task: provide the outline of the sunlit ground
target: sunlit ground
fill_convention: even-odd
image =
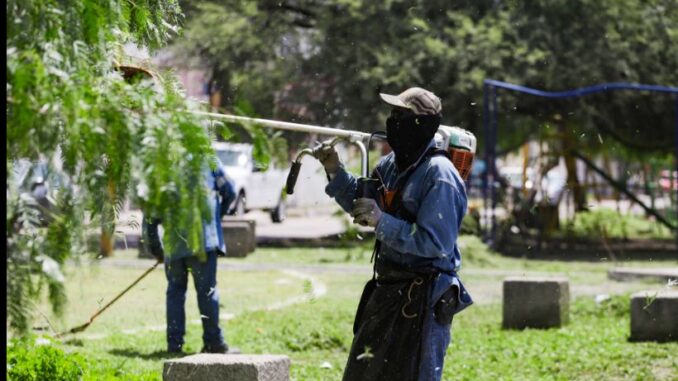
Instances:
[[[474,237],[462,237],[466,265],[460,274],[477,303],[454,318],[452,344],[448,350],[444,374],[445,380],[675,380],[678,373],[678,343],[629,343],[629,294],[640,290],[665,288],[663,284],[642,282],[618,283],[607,279],[606,270],[619,264],[606,263],[530,261],[504,258],[490,253]],[[245,259],[221,259],[219,263],[228,266],[218,272],[222,323],[228,343],[246,353],[286,354],[292,359],[291,378],[298,380],[340,380],[350,343],[353,315],[364,283],[370,275],[370,246],[351,249],[260,249]],[[166,284],[162,270],[157,269],[96,320],[86,331],[65,339],[64,349],[84,354],[86,379],[160,379],[165,353],[164,315],[165,305],[164,289]],[[501,285],[504,277],[519,274],[563,275],[569,277],[572,296],[570,324],[560,329],[515,331],[501,331]],[[47,331],[60,331],[85,322],[94,311],[123,289],[145,270],[148,263],[144,262],[137,268],[122,268],[104,264],[69,266],[67,287],[70,303],[62,320],[51,316],[46,305],[40,308],[48,319],[38,317],[36,324]],[[194,291],[190,285],[187,300],[186,352],[195,353],[201,349],[201,329]],[[678,266],[676,262],[625,262],[622,266]],[[609,301],[597,305],[593,299],[600,294],[614,295]],[[117,252],[115,258],[135,258],[136,251]]]

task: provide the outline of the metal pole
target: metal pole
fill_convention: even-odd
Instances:
[[[489,128],[489,95],[488,97],[489,86],[486,82],[483,85],[483,134],[485,141],[484,153],[485,169],[483,173],[482,180],[483,210],[484,220],[484,224],[482,224],[484,238],[487,242],[488,236],[488,229],[487,229],[489,218],[488,190],[489,156],[489,147],[490,143]]]
[[[352,130],[345,130],[320,126],[278,121],[265,119],[254,118],[216,113],[197,111],[190,111],[196,115],[206,116],[211,118],[225,120],[229,122],[238,123],[254,124],[261,125],[265,127],[274,128],[285,130],[310,133],[315,133],[321,135],[326,135],[342,137],[354,140],[361,140],[368,139],[371,134]]]
[[[676,171],[676,175],[678,175],[678,95],[676,95],[675,100],[676,100],[675,109],[675,138],[676,150],[674,158],[675,165]],[[676,196],[674,203],[674,206],[676,209],[677,224],[678,222],[678,189],[675,190]],[[670,174],[669,179],[669,189],[672,189],[674,180],[677,178]],[[676,240],[678,244],[678,229],[676,235]]]
[[[491,138],[492,136],[490,150],[491,148],[491,177],[492,181],[490,185],[491,193],[491,208],[492,212],[491,227],[491,234],[493,245],[496,239],[496,212],[497,198],[495,186],[496,182],[496,153],[498,113],[497,98],[497,87],[492,87],[492,111]]]
[[[367,170],[368,166],[367,159],[367,149],[363,142],[371,137],[369,133],[352,130],[346,130],[321,126],[303,124],[240,116],[209,112],[197,111],[190,111],[190,113],[201,116],[205,116],[210,118],[219,119],[234,123],[243,123],[260,125],[266,127],[299,132],[312,133],[333,136],[346,139],[348,142],[357,146],[361,154],[361,170],[362,176],[367,176]],[[452,128],[450,126],[440,125],[440,127]],[[445,137],[445,132],[440,133]]]
[[[256,124],[265,127],[292,131],[310,133],[347,138],[351,141],[361,140],[362,141],[369,139],[370,135],[369,133],[353,130],[347,130],[322,126],[303,124],[256,118],[209,112],[197,111],[189,111],[195,115],[204,116],[216,119],[219,119],[234,123]],[[453,128],[450,126],[444,125],[440,125],[441,128]]]
[[[368,171],[367,152],[366,146],[364,145],[362,141],[358,140],[357,140],[353,142],[352,143],[357,146],[360,151],[361,155],[361,174],[364,178],[368,176],[367,170]]]

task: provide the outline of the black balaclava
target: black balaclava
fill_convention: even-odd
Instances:
[[[396,163],[399,171],[403,171],[416,162],[419,157],[423,154],[429,143],[437,131],[441,121],[441,114],[433,115],[411,115],[399,118],[392,116],[388,118],[386,122],[387,128],[387,140],[393,151],[394,151]]]

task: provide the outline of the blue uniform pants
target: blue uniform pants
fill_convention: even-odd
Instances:
[[[424,323],[422,342],[421,362],[419,368],[419,376],[418,381],[441,381],[445,355],[451,339],[451,323],[446,325],[439,324],[436,320],[433,308],[431,308]]]
[[[168,282],[166,294],[167,334],[168,350],[180,350],[184,344],[185,324],[185,304],[189,269],[191,271],[197,295],[197,299],[203,327],[203,342],[205,346],[217,346],[224,342],[222,332],[219,326],[219,301],[216,278],[217,258],[216,252],[208,252],[206,261],[202,262],[195,256],[188,257],[165,261],[165,272]]]

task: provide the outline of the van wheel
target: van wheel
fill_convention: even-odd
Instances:
[[[272,222],[276,223],[280,223],[284,221],[286,217],[286,208],[285,201],[281,198],[277,206],[271,212],[271,218]]]
[[[234,209],[234,213],[233,214],[237,216],[241,216],[245,214],[246,212],[246,198],[244,194],[240,193],[238,196]]]

